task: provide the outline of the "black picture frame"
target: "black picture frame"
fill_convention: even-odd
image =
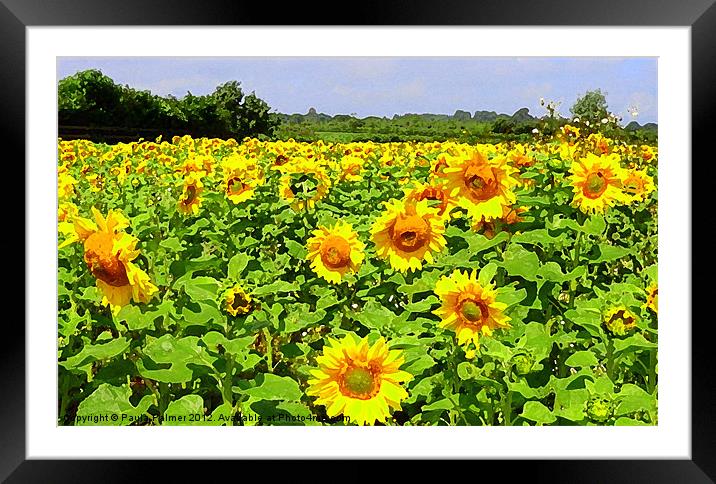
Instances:
[[[226,0],[195,2],[184,0],[125,0],[121,2],[92,0],[0,0],[0,104],[4,112],[1,118],[4,147],[15,151],[15,160],[25,159],[25,93],[26,27],[37,26],[182,25],[419,25],[648,26],[686,26],[691,28],[692,110],[692,137],[693,159],[703,152],[698,179],[713,180],[713,150],[708,149],[716,128],[713,117],[716,106],[716,7],[713,0],[535,0],[528,2],[506,2],[498,0],[429,2],[422,0],[408,2],[366,1],[342,5],[322,2],[286,4],[250,3]],[[716,435],[712,418],[716,405],[712,397],[716,371],[709,334],[713,319],[707,317],[692,325],[692,460],[618,460],[522,461],[508,464],[510,479],[543,477],[551,482],[714,482],[716,474]],[[6,317],[1,355],[4,390],[0,399],[0,479],[12,482],[123,482],[161,472],[162,481],[185,477],[186,467],[176,462],[162,465],[121,461],[96,461],[26,460],[25,412],[25,328]],[[712,283],[700,286],[692,277],[693,300],[709,300]],[[693,239],[692,254],[709,240]],[[692,220],[713,221],[711,214],[698,218],[692,215]],[[691,315],[685,314],[683,325],[691,325]],[[24,169],[19,175],[28,184]],[[700,205],[694,200],[691,204],[695,210]],[[211,474],[221,471],[212,466]]]

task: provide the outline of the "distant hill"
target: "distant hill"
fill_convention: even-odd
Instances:
[[[641,126],[637,121],[632,121],[626,125],[624,129],[631,131],[641,131],[641,130],[658,132],[658,125],[655,123],[647,123]]]
[[[539,119],[529,113],[529,109],[525,107],[518,110],[511,115],[507,114],[499,114],[494,111],[475,111],[474,115],[467,111],[461,110],[456,110],[454,114],[413,113],[399,114],[393,115],[391,119],[396,120],[416,118],[426,121],[442,121],[455,120],[460,121],[493,122],[499,119],[510,120],[517,123],[533,121]],[[279,116],[284,122],[295,123],[299,123],[307,121],[346,121],[351,119],[364,120],[387,119],[374,116],[369,116],[365,118],[358,118],[350,115],[340,114],[333,116],[323,113],[317,112],[315,108],[310,108],[306,114],[294,113],[296,114],[279,114]]]

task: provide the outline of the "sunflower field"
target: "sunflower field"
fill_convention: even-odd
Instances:
[[[535,137],[534,142],[467,145],[454,142],[339,143],[192,138],[188,136],[110,145],[81,140],[58,142],[58,425],[657,425],[657,147],[630,144],[566,125],[553,137]]]

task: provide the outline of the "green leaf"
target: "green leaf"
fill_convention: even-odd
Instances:
[[[543,404],[537,401],[527,401],[524,405],[521,417],[534,422],[539,425],[553,423],[556,419],[552,412]]]
[[[438,270],[433,270],[429,271],[423,271],[417,279],[411,284],[403,284],[398,287],[398,291],[404,294],[409,295],[425,292],[432,292],[434,289],[437,281],[441,275],[442,271]]]
[[[543,248],[546,248],[551,246],[560,247],[560,248],[564,246],[566,241],[566,237],[564,233],[560,234],[557,236],[551,236],[547,229],[534,229],[529,231],[512,235],[511,242],[533,245],[537,245]]]
[[[510,244],[503,254],[503,259],[501,266],[505,268],[508,274],[512,276],[518,276],[531,281],[536,281],[540,265],[538,256],[535,253],[528,251],[521,246],[516,244]]]
[[[618,426],[647,426],[651,425],[651,424],[638,420],[626,417],[618,417],[613,425]]]
[[[121,323],[123,322],[129,331],[137,331],[155,328],[154,324],[156,319],[160,317],[171,316],[174,309],[172,300],[164,300],[160,305],[153,309],[148,309],[145,307],[130,305],[124,306],[115,317],[116,322]]]
[[[589,367],[594,366],[598,364],[598,360],[592,352],[588,351],[577,351],[568,358],[565,362],[568,366],[573,367]]]
[[[85,344],[79,353],[59,363],[60,365],[69,370],[78,368],[93,362],[113,358],[125,352],[129,347],[130,341],[123,337],[121,337],[107,343],[94,345],[89,344]]]
[[[512,350],[494,338],[485,337],[480,339],[480,345],[481,343],[480,353],[486,355],[496,358],[503,361],[509,361],[513,355]]]
[[[178,322],[180,326],[187,327],[192,325],[209,326],[213,324],[217,325],[223,328],[226,324],[226,315],[219,310],[214,304],[208,304],[203,302],[199,302],[195,304],[200,308],[195,312],[189,307],[182,308],[181,314],[181,318]]]
[[[553,342],[550,336],[547,332],[545,325],[537,322],[531,322],[526,325],[524,329],[524,336],[521,338],[519,346],[528,350],[534,356],[536,361],[538,362],[547,357],[550,353],[552,348]]]
[[[444,399],[439,400],[428,405],[422,405],[422,412],[428,411],[439,410],[449,410],[455,408],[455,404],[451,400],[447,398],[442,398]]]
[[[378,330],[390,324],[395,316],[393,312],[387,308],[372,300],[369,300],[361,311],[354,315],[352,317],[368,328]]]
[[[543,279],[561,284],[562,283],[579,278],[585,274],[587,269],[585,266],[580,266],[566,274],[562,273],[560,265],[555,262],[550,261],[540,267],[537,274],[542,279]]]
[[[592,336],[599,337],[603,332],[602,327],[601,329],[602,321],[601,312],[597,309],[582,307],[577,307],[577,309],[572,309],[565,312],[565,317],[574,323],[586,329]]]
[[[186,293],[192,300],[197,302],[204,301],[213,301],[216,299],[218,290],[220,286],[219,282],[213,278],[205,276],[200,276],[184,282],[183,286]]]
[[[615,246],[603,243],[598,244],[599,256],[591,261],[597,263],[619,259],[625,256],[630,254],[632,251],[626,248]]]
[[[293,240],[288,239],[284,241],[284,243],[288,249],[288,253],[295,259],[301,260],[305,259],[308,252],[306,248],[301,244]]]
[[[567,384],[564,388],[556,389],[555,394],[554,409],[553,414],[571,421],[576,422],[583,420],[585,416],[584,411],[585,404],[589,397],[589,392],[584,388],[566,389],[571,385]],[[576,378],[566,378],[562,380],[566,380],[571,382],[580,381]]]
[[[206,419],[204,414],[203,401],[202,397],[198,395],[187,395],[169,403],[164,413],[162,425],[169,426],[182,426],[205,425],[211,425],[211,422]]]
[[[411,313],[418,313],[429,312],[435,304],[439,304],[439,299],[434,295],[429,295],[428,297],[416,302],[407,304],[404,309]]]
[[[300,290],[298,286],[295,282],[291,283],[282,280],[278,280],[272,283],[258,288],[253,291],[253,295],[257,296],[261,296],[269,294],[274,294],[292,292]]]
[[[241,276],[249,261],[249,257],[243,253],[237,253],[229,260],[228,267],[228,278],[237,281],[241,278]]]
[[[615,356],[624,353],[643,351],[657,348],[657,344],[649,341],[640,333],[636,333],[624,339],[614,339]]]
[[[142,398],[135,408],[129,401],[132,392],[128,385],[117,387],[103,383],[90,395],[79,403],[75,421],[75,425],[81,426],[92,425],[106,425],[111,426],[128,425],[144,414],[157,401],[153,395],[147,395]],[[102,421],[93,421],[101,417]]]
[[[601,235],[606,228],[606,222],[603,216],[599,215],[592,215],[586,220],[581,228],[583,232],[592,235]]]
[[[506,232],[500,232],[490,239],[483,235],[472,232],[469,232],[465,238],[469,246],[467,251],[471,254],[476,254],[496,246],[510,238],[510,235]]]
[[[458,377],[463,380],[467,380],[479,375],[480,373],[478,369],[474,367],[473,363],[467,362],[462,362],[458,364],[457,371]]]
[[[617,396],[619,402],[615,414],[619,416],[627,415],[639,411],[646,411],[653,415],[656,411],[657,405],[656,397],[651,395],[641,388],[632,384],[624,384]]]
[[[482,267],[483,268],[479,271],[478,278],[478,282],[483,286],[491,283],[496,273],[498,268],[497,264],[493,262],[489,262],[489,263]]]
[[[199,338],[194,336],[190,336],[179,339],[170,334],[166,334],[157,339],[148,338],[148,342],[143,351],[144,357],[136,361],[139,372],[143,377],[167,383],[184,383],[193,380],[193,370],[188,365],[204,366],[211,368],[216,358],[211,357],[204,348],[197,346]]]
[[[264,377],[258,386],[245,390],[244,393],[257,400],[280,400],[299,401],[303,393],[299,387],[297,382],[289,377],[283,377],[268,373],[257,376],[257,381]]]
[[[309,304],[302,304],[287,307],[287,315],[283,318],[284,326],[283,332],[292,333],[313,325],[321,321],[326,316],[326,311],[322,309],[311,312]]]
[[[174,252],[179,252],[183,249],[181,241],[178,237],[170,237],[170,238],[163,240],[159,243],[159,246],[169,249]]]

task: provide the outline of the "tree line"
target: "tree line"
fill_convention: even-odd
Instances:
[[[155,95],[146,90],[140,90],[118,84],[98,70],[90,68],[58,81],[58,115],[59,137],[75,137],[79,134],[95,141],[105,141],[101,138],[134,137],[155,138],[160,134],[166,137],[188,134],[195,137],[235,138],[239,140],[247,136],[258,137],[271,137],[280,122],[278,115],[270,112],[270,106],[253,93],[245,95],[238,81],[230,81],[220,85],[210,94],[197,96],[190,93],[180,99],[170,95],[165,97]]]

